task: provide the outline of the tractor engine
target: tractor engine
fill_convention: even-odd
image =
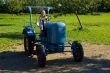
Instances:
[[[52,23],[47,23],[45,24],[46,34],[46,40],[47,42],[46,47],[47,45],[46,50],[49,52],[47,53],[52,53],[55,52],[53,53],[57,52],[55,53],[59,52],[63,52],[64,50],[64,45],[66,41],[66,28],[64,23],[60,22],[56,22]]]

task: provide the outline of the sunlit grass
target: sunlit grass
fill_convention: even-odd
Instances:
[[[102,13],[99,15],[89,15],[91,14],[85,15],[79,15],[79,17],[83,26],[83,30],[80,30],[80,31],[76,28],[80,25],[79,24],[75,15],[73,14],[69,14],[56,17],[53,16],[55,15],[51,15],[51,22],[55,22],[57,21],[64,22],[66,25],[67,40],[80,40],[82,42],[98,44],[110,44],[110,13]],[[23,26],[28,25],[29,25],[29,15],[27,14],[23,15],[19,15],[19,16],[12,14],[14,15],[6,14],[0,14],[0,50],[10,49],[14,49],[17,45],[22,45],[23,43],[23,38],[22,34]],[[37,20],[38,22],[39,15],[34,14],[33,17],[33,22],[34,24]],[[35,24],[34,25],[35,31],[38,32],[39,32],[38,26],[37,28]]]

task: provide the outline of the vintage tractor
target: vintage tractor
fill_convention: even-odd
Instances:
[[[26,53],[30,56],[32,56],[32,54],[37,55],[37,61],[40,67],[45,67],[46,63],[46,58],[47,54],[59,53],[66,52],[67,52],[66,50],[65,52],[64,49],[66,47],[71,47],[71,51],[69,51],[67,51],[72,53],[73,54],[74,60],[74,61],[79,62],[81,62],[83,59],[84,54],[82,45],[77,41],[71,42],[66,42],[66,27],[65,23],[61,22],[55,22],[43,21],[42,26],[43,24],[43,29],[42,33],[38,34],[37,35],[34,31],[34,29],[32,25],[33,24],[32,19],[32,8],[43,8],[47,9],[49,15],[50,8],[51,10],[52,8],[53,7],[41,6],[27,6],[28,9],[30,13],[30,24],[29,26],[25,26],[23,30],[24,40],[24,49]],[[35,37],[37,36],[40,38]],[[67,44],[69,45],[66,45]]]

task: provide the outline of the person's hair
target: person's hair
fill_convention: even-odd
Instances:
[[[42,10],[41,12],[41,16],[43,13],[46,17],[46,13],[45,10]]]

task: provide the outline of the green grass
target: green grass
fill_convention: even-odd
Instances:
[[[79,24],[77,20],[75,15],[68,15],[64,16],[66,15],[56,18],[58,19],[54,19],[59,21],[61,20],[66,22],[67,28],[67,39],[70,40],[79,40],[83,42],[85,42],[97,44],[110,44],[110,38],[109,40],[110,36],[110,32],[109,34],[110,30],[110,13],[101,13],[101,15],[79,15],[79,17],[82,23],[84,29],[80,31],[77,30],[77,28]]]
[[[55,18],[54,15],[51,15],[51,21],[59,21],[64,22],[66,23],[67,31],[66,29],[67,36],[67,40],[80,40],[82,42],[98,44],[110,44],[110,13],[102,13],[99,15],[79,15],[79,17],[82,23],[84,29],[80,31],[76,28],[80,25],[79,24],[77,20],[75,15],[74,14],[70,14],[59,16]],[[25,20],[27,21],[29,20],[29,16],[28,14],[17,16],[18,15],[4,14],[0,14],[0,51],[13,49],[16,49],[16,46],[19,45],[23,44],[23,38],[22,34],[23,26],[30,24],[23,21]],[[37,19],[36,20],[36,15],[33,15],[33,19],[35,23]],[[39,32],[38,27],[35,27],[35,25],[34,26],[37,32],[38,30]]]

